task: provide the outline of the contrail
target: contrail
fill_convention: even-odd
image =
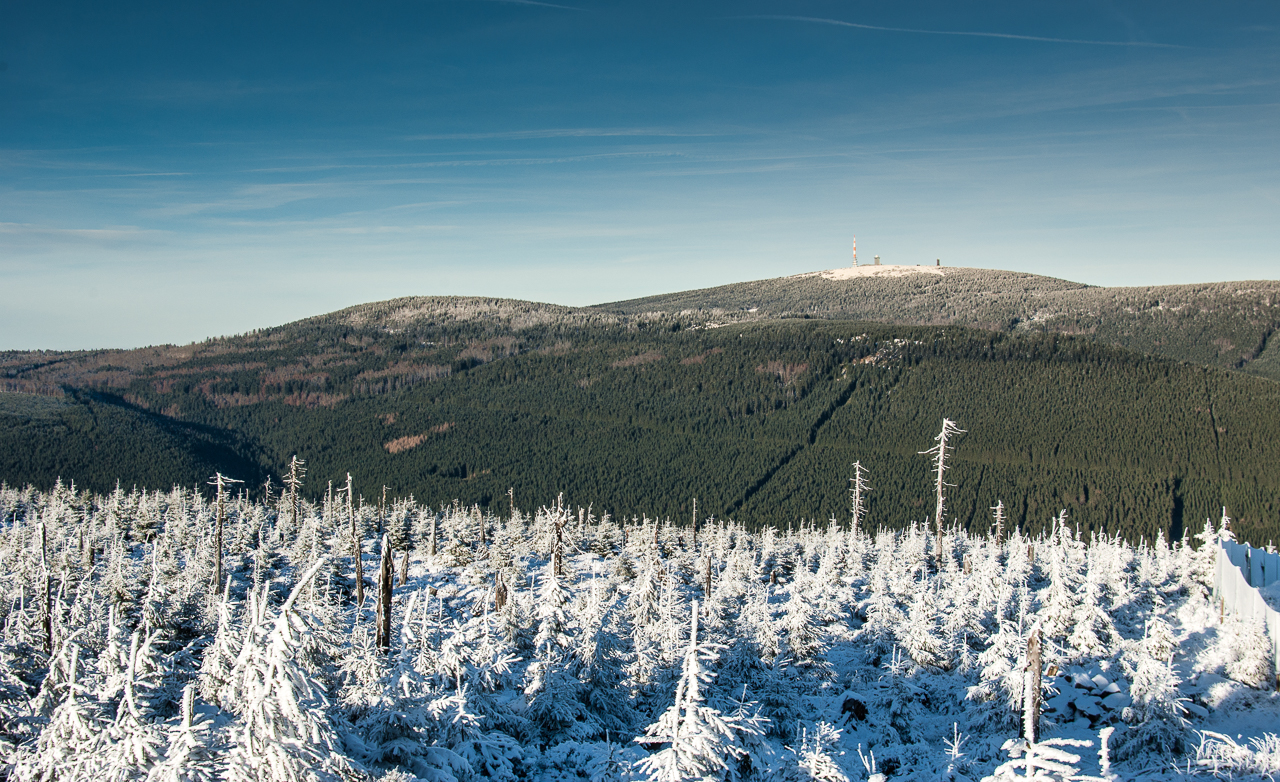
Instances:
[[[923,34],[980,37],[1046,42],[1110,46],[1183,49],[1188,47],[1170,44],[1143,42],[1105,41],[1057,38],[988,32],[931,30],[878,26],[821,18],[785,15],[755,15],[735,18],[750,19],[766,19],[808,22],[872,30]]]

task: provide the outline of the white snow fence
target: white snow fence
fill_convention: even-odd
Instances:
[[[1280,688],[1280,614],[1266,603],[1259,590],[1280,581],[1280,555],[1229,540],[1221,542],[1217,553],[1214,592],[1215,599],[1220,600],[1224,611],[1231,611],[1245,617],[1260,617],[1264,620],[1273,648],[1273,661],[1276,667],[1277,687]]]

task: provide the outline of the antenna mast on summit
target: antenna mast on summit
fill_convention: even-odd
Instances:
[[[853,238],[852,253],[853,266],[856,267],[858,266],[856,247],[856,234]]]

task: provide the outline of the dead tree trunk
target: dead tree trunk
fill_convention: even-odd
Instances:
[[[393,580],[393,558],[388,535],[384,534],[382,538],[380,557],[379,580],[379,592],[377,610],[376,642],[379,648],[385,653],[390,651],[391,641],[391,611]]]
[[[221,483],[219,481],[217,502],[215,544],[215,556],[214,579],[215,585],[221,583],[223,571],[223,533],[225,521],[225,506]]]
[[[506,604],[508,597],[508,589],[502,573],[498,573],[495,589],[495,610],[501,611]]]
[[[47,524],[41,523],[41,560],[43,575],[43,615],[42,620],[45,650],[50,656],[53,652],[52,613],[51,597],[52,599],[51,580],[48,563]]]
[[[409,563],[409,550],[406,548],[403,554],[400,567],[399,576],[399,585],[403,586],[407,584],[408,569]]]
[[[359,532],[356,516],[354,512],[352,493],[352,478],[348,472],[346,489],[347,497],[347,509],[350,525],[355,563],[355,582],[356,607],[363,606],[364,592],[362,554],[362,537]]]
[[[385,484],[382,488],[382,492],[379,507],[378,516],[377,533],[379,537],[384,533],[386,518],[386,500],[388,488]]]
[[[558,576],[564,576],[563,561],[563,530],[568,520],[564,513],[558,510],[556,518],[554,522],[554,538],[552,556],[554,573]]]
[[[1038,625],[1032,629],[1027,644],[1027,661],[1025,675],[1024,700],[1024,717],[1023,736],[1030,743],[1036,743],[1038,736],[1038,726],[1041,709],[1042,647],[1041,632]]]

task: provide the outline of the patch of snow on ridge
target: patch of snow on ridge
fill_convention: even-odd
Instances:
[[[797,277],[818,276],[830,280],[848,280],[865,277],[899,277],[917,274],[933,274],[939,276],[945,276],[946,269],[939,267],[899,265],[866,265],[855,267],[845,267],[799,275]]]

